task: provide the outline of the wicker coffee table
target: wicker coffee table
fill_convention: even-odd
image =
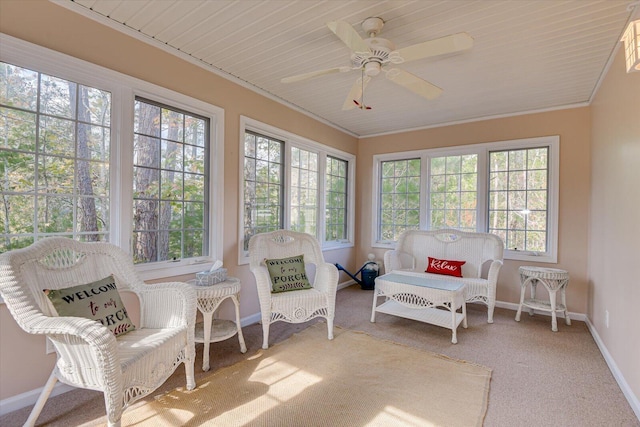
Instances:
[[[453,281],[430,279],[416,274],[393,272],[376,278],[373,300],[371,322],[375,322],[376,312],[388,314],[419,321],[450,329],[452,330],[452,343],[457,344],[457,327],[462,323],[463,327],[467,329],[466,306],[464,294],[465,284]],[[378,306],[377,301],[380,296],[385,297],[385,302]]]

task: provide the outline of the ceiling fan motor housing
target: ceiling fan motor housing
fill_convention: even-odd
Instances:
[[[351,57],[352,63],[355,68],[364,68],[366,75],[373,76],[379,74],[382,66],[390,62],[393,62],[391,53],[395,50],[395,45],[390,41],[383,38],[373,37],[364,40],[370,48],[370,52],[354,52]]]

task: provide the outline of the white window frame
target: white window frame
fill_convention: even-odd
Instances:
[[[323,224],[323,233],[322,235],[325,243],[325,247],[329,248],[334,245],[339,245],[343,239],[333,241],[326,241],[326,215],[327,197],[328,195],[326,186],[327,178],[326,172],[327,168],[327,157],[331,157],[335,159],[346,163],[347,175],[346,174],[347,185],[345,192],[347,206],[345,207],[346,213],[345,223],[347,239],[348,238],[353,241],[350,234],[350,230],[353,228],[350,216],[353,210],[351,204],[351,200],[354,199],[352,185],[353,177],[350,176],[350,168],[354,166],[352,163],[345,159],[335,156],[328,152],[327,155],[323,156],[323,172],[324,174],[323,185],[325,185],[324,192],[321,197],[325,202],[323,216],[324,219]],[[353,189],[355,185],[353,182]]]
[[[289,153],[292,147],[298,148],[318,154],[318,169],[319,173],[318,186],[318,209],[316,233],[316,237],[319,241],[323,251],[353,247],[354,241],[355,199],[354,195],[355,183],[355,156],[350,154],[264,123],[245,116],[240,116],[239,146],[239,185],[238,192],[239,198],[238,221],[238,265],[249,264],[248,252],[244,250],[244,225],[244,140],[246,131],[257,133],[283,142],[284,191],[283,198],[283,227],[288,229],[290,224],[290,193],[288,185],[290,181],[291,161]],[[347,239],[343,241],[325,241],[326,203],[325,179],[327,154],[347,162],[347,178],[348,182],[347,193]]]
[[[558,243],[559,169],[559,162],[560,140],[559,136],[546,136],[513,140],[440,148],[429,149],[374,155],[373,160],[372,186],[373,190],[372,207],[372,247],[388,249],[395,249],[396,242],[378,241],[380,206],[380,168],[381,162],[414,158],[420,158],[421,162],[420,215],[420,229],[426,229],[430,223],[428,204],[430,197],[428,183],[430,161],[431,157],[437,157],[468,154],[478,154],[478,161],[477,192],[478,196],[476,212],[477,218],[476,228],[478,232],[486,232],[488,217],[488,189],[489,151],[513,150],[540,147],[548,147],[549,151],[548,166],[548,187],[547,250],[544,254],[527,251],[515,251],[505,249],[504,259],[546,263],[557,263]]]
[[[200,115],[210,120],[209,209],[209,254],[201,257],[136,265],[135,269],[143,280],[149,280],[194,273],[207,268],[202,265],[223,258],[223,235],[224,197],[223,193],[224,163],[224,110],[216,106],[133,77],[0,33],[0,60],[8,63],[72,81],[81,84],[110,92],[112,96],[110,172],[110,218],[109,241],[130,253],[132,227],[133,191],[133,155],[134,99],[138,96]]]

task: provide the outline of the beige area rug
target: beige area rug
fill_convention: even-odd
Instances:
[[[489,368],[378,339],[363,333],[336,328],[334,341],[327,340],[326,324],[318,323],[291,337],[234,365],[220,370],[201,380],[195,390],[176,389],[143,406],[130,408],[123,414],[123,426],[343,426],[481,426],[486,412],[491,372]]]

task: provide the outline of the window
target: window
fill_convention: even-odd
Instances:
[[[222,258],[223,208],[223,110],[212,105],[125,75],[4,35],[0,34],[0,139],[0,174],[2,205],[0,211],[0,252],[23,246],[48,235],[60,235],[87,241],[106,240],[132,253],[137,264],[136,269],[143,280],[187,274],[202,270],[201,264]]]
[[[466,231],[476,231],[477,225],[476,215],[477,199],[477,154],[455,155],[430,158],[429,186],[430,198],[429,223],[431,229],[444,228],[454,228]]]
[[[376,189],[374,216],[378,226],[373,237],[374,247],[392,247],[402,231],[409,228],[433,229],[447,228],[494,233],[502,238],[505,244],[505,258],[543,262],[557,262],[557,212],[559,153],[559,137],[543,137],[527,139],[375,156],[374,185]]]
[[[197,257],[207,253],[207,235],[208,185],[206,161],[208,154],[208,119],[151,102],[141,98],[136,98],[134,110],[133,202],[133,226],[132,245],[134,262],[141,263]]]
[[[248,243],[251,236],[255,234],[277,230],[283,227],[283,187],[284,183],[282,159],[283,143],[284,142],[251,132],[246,132],[244,136],[244,223],[244,251],[248,250]]]
[[[380,187],[380,211],[379,232],[380,240],[388,242],[395,241],[402,232],[409,229],[418,229],[420,225],[420,183],[421,159],[408,159],[394,160],[381,162]]]
[[[507,249],[515,251],[539,252],[544,254],[547,250],[548,174],[548,147],[489,152],[489,232],[499,235],[503,240]]]
[[[109,177],[111,93],[24,68],[0,62],[0,174],[2,197],[0,213],[1,230],[0,253],[27,246],[39,238],[54,234],[89,241],[109,240],[109,207],[110,182]]]
[[[331,156],[327,156],[326,163],[326,211],[325,215],[326,221],[325,240],[338,242],[348,240],[347,225],[348,212],[347,208],[349,179],[348,181],[348,161]]]
[[[353,246],[353,195],[354,156],[242,116],[241,120],[242,148],[242,196],[240,217],[242,225],[240,233],[239,263],[248,263],[248,242],[254,234],[282,229],[288,229],[307,233],[316,236],[321,242],[324,249]]]
[[[318,154],[296,147],[291,147],[291,161],[290,172],[291,176],[290,205],[290,226],[291,230],[307,233],[313,235],[317,235],[318,195]]]

